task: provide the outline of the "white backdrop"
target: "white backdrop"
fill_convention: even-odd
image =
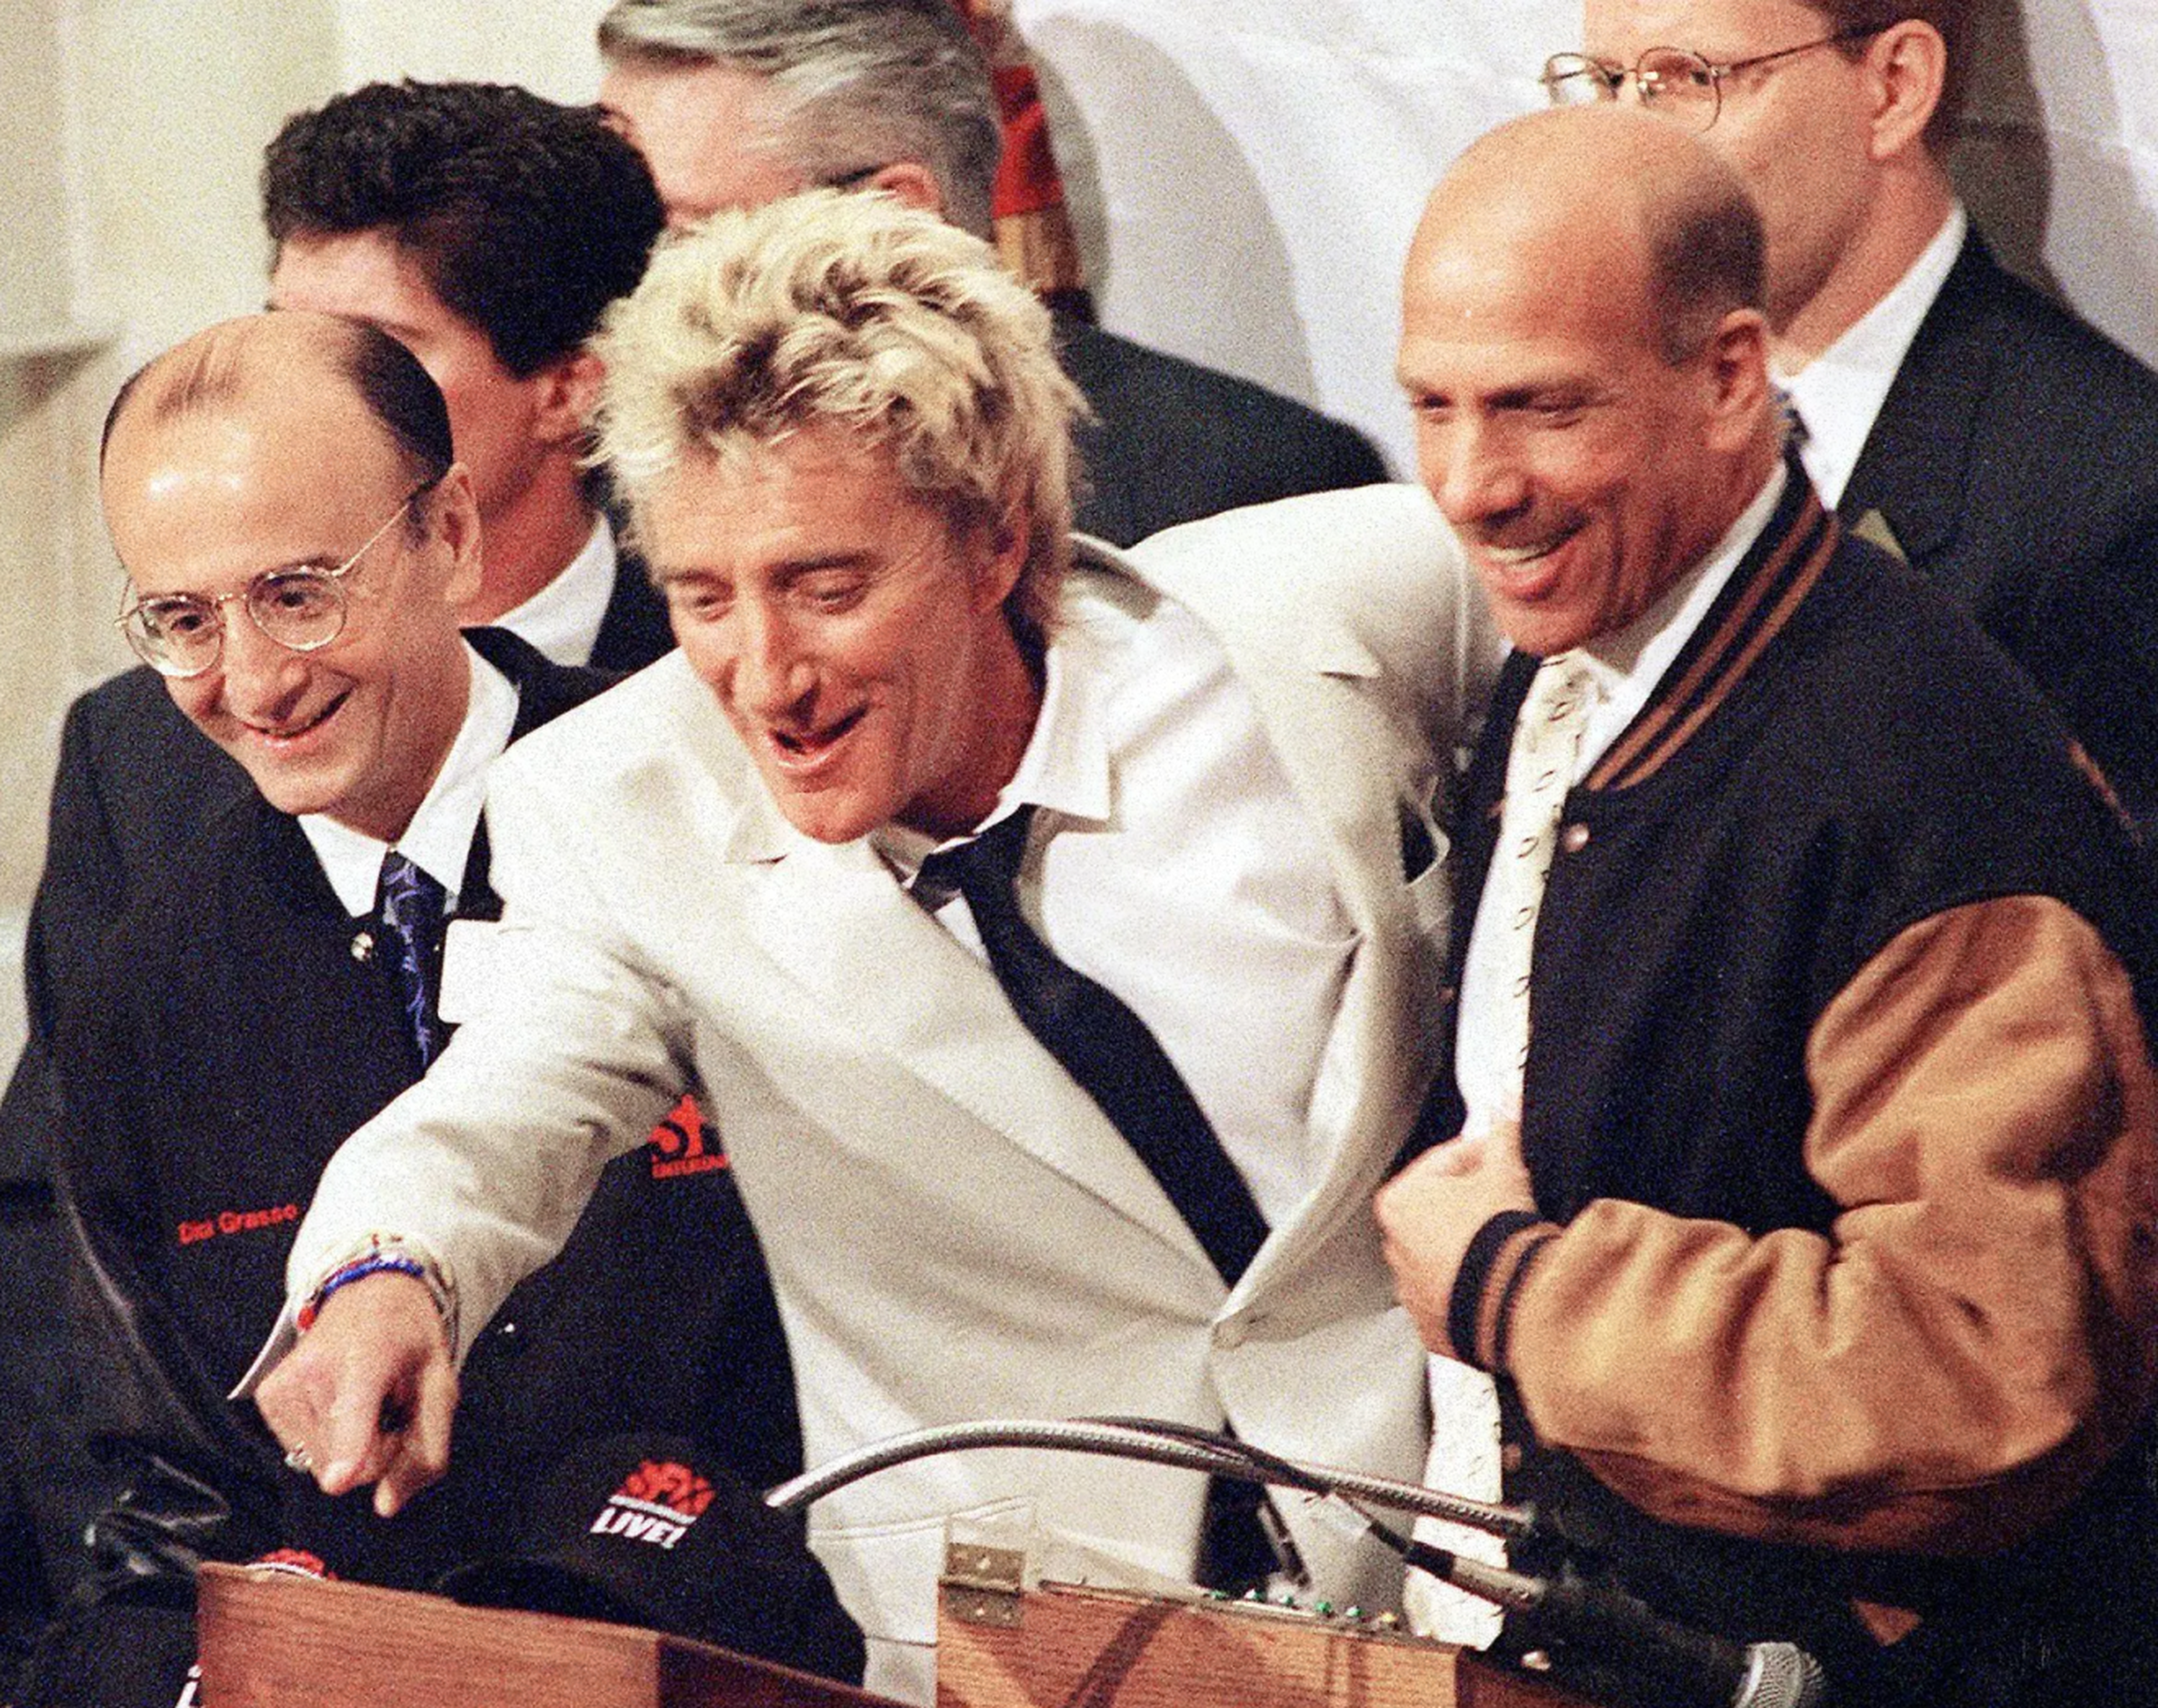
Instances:
[[[1527,0],[1017,0],[1017,15],[1066,121],[1057,139],[1071,154],[1071,192],[1084,214],[1106,320],[1120,329],[1319,400],[1372,431],[1405,469],[1407,424],[1390,383],[1396,273],[1423,194],[1454,152],[1489,124],[1541,100],[1534,79],[1546,54],[1578,44],[1579,5]],[[1986,8],[1984,58],[1958,175],[2007,255],[2024,271],[2047,276],[2088,316],[2151,361],[2158,353],[2158,0],[2004,0]]]
[[[1104,321],[1132,336],[1258,379],[1359,422],[1407,469],[1407,421],[1391,382],[1396,273],[1422,196],[1453,153],[1489,124],[1541,100],[1534,78],[1546,54],[1578,44],[1579,0],[1013,0],[1015,20],[1035,53]],[[1959,177],[2000,247],[2021,270],[2046,278],[2112,335],[2158,363],[2158,0],[1983,0],[1985,49]],[[343,14],[352,78],[396,74],[510,77],[566,99],[588,96],[596,75],[588,39],[606,0],[344,0]]]

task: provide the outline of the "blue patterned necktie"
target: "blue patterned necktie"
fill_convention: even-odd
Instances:
[[[393,849],[385,854],[380,873],[378,911],[394,949],[393,970],[399,997],[423,1070],[435,1060],[447,1040],[448,1030],[436,1012],[436,1001],[447,899],[444,887],[406,857]]]

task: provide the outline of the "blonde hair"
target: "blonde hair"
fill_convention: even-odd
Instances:
[[[1069,552],[1073,463],[1069,427],[1085,402],[1056,362],[1050,315],[978,238],[880,194],[817,191],[717,216],[662,246],[639,288],[610,310],[598,346],[607,374],[598,426],[599,450],[637,515],[652,489],[697,453],[731,459],[814,425],[835,424],[891,452],[907,488],[941,509],[953,530],[1002,527],[1023,514],[1029,534],[1026,563],[1005,607],[1017,632],[1035,640],[1046,632]]]

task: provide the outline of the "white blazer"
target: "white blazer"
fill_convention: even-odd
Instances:
[[[810,1464],[891,1433],[966,1418],[1135,1413],[1218,1426],[1272,1451],[1413,1478],[1427,1444],[1422,1350],[1393,1296],[1369,1203],[1408,1129],[1433,1068],[1447,906],[1439,867],[1405,873],[1403,849],[1443,854],[1443,787],[1499,656],[1452,538],[1420,490],[1389,486],[1290,500],[1176,529],[1123,557],[1087,541],[1076,575],[1133,575],[1187,606],[1219,635],[1324,843],[1359,941],[1316,1080],[1309,1117],[1324,1161],[1317,1186],[1229,1290],[1142,1162],[1014,1015],[991,972],[906,895],[867,844],[820,844],[785,823],[715,701],[677,653],[517,746],[493,770],[488,814],[505,918],[483,955],[454,947],[452,989],[494,988],[430,1075],[351,1139],[327,1170],[291,1260],[297,1296],[371,1230],[393,1231],[428,1248],[452,1277],[468,1332],[565,1236],[604,1160],[640,1140],[688,1085],[723,1134],[766,1253],[790,1341]],[[832,1494],[813,1512],[813,1542],[872,1642],[872,1687],[923,1695],[946,1520],[1024,1508],[1049,1530],[1178,1577],[1188,1574],[1205,1487],[1194,1473],[1101,1459],[996,1451],[916,1462]],[[1288,1514],[1322,1592],[1370,1607],[1398,1602],[1398,1566]]]

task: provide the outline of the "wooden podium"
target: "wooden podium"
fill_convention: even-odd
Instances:
[[[886,1699],[705,1644],[651,1631],[536,1613],[467,1608],[439,1597],[310,1578],[286,1571],[209,1564],[201,1569],[199,1600],[203,1708],[898,1708]],[[940,1597],[937,1708],[1588,1708],[1581,1700],[1450,1647],[1322,1615],[1050,1583],[1020,1590],[1016,1566],[1004,1588],[997,1550],[955,1550]]]
[[[650,1631],[537,1613],[467,1608],[440,1597],[316,1579],[280,1571],[204,1564],[198,1582],[202,1708],[898,1708],[886,1699],[700,1643]]]
[[[938,1627],[937,1708],[1589,1708],[1579,1697],[1488,1664],[1474,1654],[1448,1645],[1325,1616],[1237,1602],[1183,1602],[1125,1592],[1045,1582],[1034,1590],[983,1589],[978,1572],[952,1570],[962,1551],[954,1546],[942,1591]]]

